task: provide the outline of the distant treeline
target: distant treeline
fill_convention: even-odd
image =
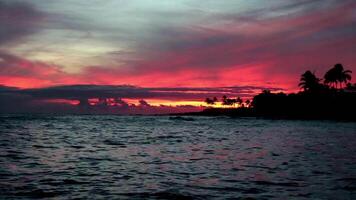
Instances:
[[[279,93],[273,93],[267,90],[255,96],[252,101],[247,101],[243,102],[241,98],[227,98],[225,95],[222,99],[222,105],[231,105],[238,104],[239,108],[220,109],[222,108],[208,108],[197,115],[218,115],[241,116],[250,116],[276,118],[314,119],[356,120],[356,84],[351,84],[351,70],[345,70],[342,64],[336,64],[334,67],[327,71],[322,79],[317,77],[314,73],[309,70],[302,74],[300,80],[299,84],[301,91],[297,93],[286,94],[281,92]],[[207,98],[205,102],[212,105],[218,101],[217,98]]]

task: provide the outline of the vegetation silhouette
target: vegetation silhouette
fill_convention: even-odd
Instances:
[[[235,117],[259,117],[283,119],[315,119],[338,120],[349,120],[356,121],[356,83],[350,83],[352,71],[345,70],[342,64],[336,64],[329,70],[325,74],[323,79],[318,78],[315,73],[308,70],[301,75],[299,86],[302,90],[297,93],[286,94],[282,92],[274,93],[268,90],[263,91],[259,94],[253,97],[252,101],[248,100],[244,101],[240,98],[230,98],[223,96],[221,101],[221,105],[230,106],[227,108],[217,108],[211,107],[206,109],[201,112],[193,113],[185,113],[191,115],[208,115],[212,116],[221,115],[225,115]],[[218,101],[213,101],[210,105],[215,105]],[[232,107],[236,104],[240,105],[236,108]]]
[[[300,87],[306,92],[313,92],[319,90],[321,86],[320,81],[320,79],[315,76],[315,74],[308,70],[309,71],[307,71],[301,75],[299,86]]]
[[[235,106],[237,103],[237,105],[241,105],[243,101],[240,97],[234,98],[228,98],[224,95],[222,98],[222,105],[227,106]]]
[[[353,73],[349,70],[344,70],[343,65],[341,64],[336,64],[335,66],[328,71],[326,73],[324,76],[324,83],[329,85],[331,87],[338,88],[338,84],[340,89],[342,88],[342,84],[344,83],[346,85],[351,79],[351,73]]]
[[[211,105],[215,105],[218,100],[215,96],[214,98],[210,99],[211,98],[206,98],[205,101],[206,104]]]

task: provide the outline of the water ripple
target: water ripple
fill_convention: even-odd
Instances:
[[[112,116],[0,115],[0,199],[32,199],[36,198],[53,199],[356,199],[356,131],[356,123],[309,121],[295,121],[248,119],[234,119],[223,117],[176,117]]]

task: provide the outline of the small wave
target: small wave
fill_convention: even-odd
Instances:
[[[49,123],[42,125],[47,128],[54,128],[56,126],[54,124]]]
[[[15,160],[25,159],[29,157],[25,156],[21,155],[23,154],[15,154],[11,153],[4,156],[4,157]]]
[[[341,178],[334,180],[338,182],[338,186],[335,187],[331,190],[344,190],[353,192],[356,191],[356,178],[351,177],[349,178]]]
[[[88,184],[89,182],[75,180],[73,179],[64,179],[63,182],[64,184],[71,185]]]
[[[242,165],[242,167],[255,168],[264,169],[271,170],[275,170],[278,168],[274,168],[265,166],[251,165]]]
[[[2,119],[18,121],[17,120],[23,121],[28,120],[43,120],[47,121],[52,120],[57,120],[57,117],[55,116],[48,116],[40,114],[28,114],[26,115],[15,115],[1,116]]]
[[[59,196],[63,194],[64,193],[52,191],[47,191],[40,189],[34,189],[36,190],[28,191],[22,191],[14,192],[14,196],[24,197],[35,198],[50,198]]]
[[[183,138],[183,136],[171,135],[160,135],[152,138],[157,139],[178,139]]]
[[[79,160],[92,163],[93,164],[97,164],[103,161],[116,161],[115,159],[107,157],[79,157]]]
[[[188,186],[191,187],[199,189],[210,190],[224,192],[236,192],[244,194],[259,194],[264,193],[267,191],[265,190],[253,187],[249,188],[239,187],[224,187],[206,186]]]
[[[122,147],[126,147],[126,144],[125,144],[121,142],[109,139],[105,140],[102,142],[107,145],[110,145]]]
[[[349,185],[347,186],[339,186],[331,189],[334,190],[344,190],[352,192],[356,191],[356,186]]]
[[[317,170],[313,170],[312,173],[316,175],[330,175],[333,173],[321,171]]]
[[[40,149],[44,148],[53,149],[57,149],[58,147],[53,146],[49,145],[35,144],[33,145],[32,146],[32,147]]]
[[[189,121],[195,121],[195,119],[191,117],[183,117],[179,116],[175,116],[173,117],[169,117],[170,120],[174,120]]]
[[[72,145],[70,146],[71,148],[80,149],[85,148],[85,146],[77,145]]]
[[[126,196],[127,196],[131,198],[153,199],[165,199],[182,200],[186,200],[205,199],[200,196],[188,194],[184,194],[179,192],[173,191],[163,191],[159,192],[151,192],[133,193],[122,193],[119,195]]]
[[[253,181],[254,183],[258,185],[273,186],[291,187],[301,187],[301,185],[299,183],[295,182],[278,182],[262,181]]]
[[[356,184],[356,178],[338,178],[340,179],[336,179],[336,181],[342,181],[351,182],[355,182]]]

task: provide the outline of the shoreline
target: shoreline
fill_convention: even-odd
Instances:
[[[198,112],[179,113],[169,114],[169,116],[205,116],[209,117],[209,116],[213,117],[224,116],[234,118],[252,118],[259,119],[282,120],[318,120],[337,121],[356,122],[356,116],[343,116],[345,117],[338,116],[322,115],[305,113],[304,115],[286,114],[281,115],[275,114],[262,114],[257,112],[252,108],[244,108],[241,110],[238,108],[211,108]]]

